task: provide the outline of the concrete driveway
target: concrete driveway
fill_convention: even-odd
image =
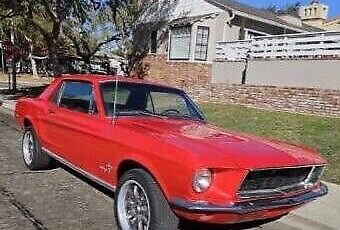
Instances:
[[[0,107],[0,229],[44,230],[93,229],[98,230],[117,229],[113,217],[113,202],[110,194],[77,175],[69,173],[62,168],[39,172],[30,172],[25,169],[20,154],[20,133],[10,115]],[[246,225],[216,227],[199,225],[192,225],[182,226],[180,230],[192,230],[217,229],[221,230],[240,229],[265,230],[340,230],[340,190],[338,185],[329,184],[330,194],[322,199],[314,202],[278,221],[257,227]]]

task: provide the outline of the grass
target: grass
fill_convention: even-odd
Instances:
[[[283,112],[273,112],[250,108],[238,105],[229,105],[203,104],[201,106],[207,116],[209,121],[214,124],[226,129],[254,134],[265,137],[287,141],[293,143],[301,143],[314,148],[320,152],[328,161],[328,165],[323,179],[329,182],[340,184],[340,118],[330,118],[314,116],[294,114]]]

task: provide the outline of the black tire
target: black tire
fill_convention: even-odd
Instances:
[[[33,171],[36,170],[42,170],[49,169],[52,163],[52,159],[42,151],[41,145],[34,130],[31,126],[25,128],[22,138],[22,154],[24,162],[27,168]],[[24,148],[25,142],[25,136],[27,135],[31,135],[32,139],[32,155],[30,159],[30,160],[25,159],[25,152]]]
[[[137,182],[145,191],[148,202],[150,209],[149,225],[148,230],[176,230],[179,224],[179,220],[173,212],[170,207],[167,201],[158,185],[152,177],[145,170],[141,169],[134,169],[125,173],[120,179],[115,194],[114,211],[118,229],[123,230],[131,230],[128,228],[123,228],[118,211],[118,200],[123,186],[127,183],[133,181]]]

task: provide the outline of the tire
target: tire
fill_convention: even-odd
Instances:
[[[141,169],[134,169],[127,172],[120,178],[115,196],[114,211],[118,229],[123,230],[176,230],[178,226],[179,220],[170,208],[170,207],[160,188],[153,178],[145,171]],[[133,217],[128,220],[128,212],[132,217],[134,213],[140,213]],[[138,202],[133,203],[137,198]],[[132,227],[134,222],[136,227]],[[137,195],[135,192],[137,190]]]
[[[24,162],[27,168],[33,171],[36,170],[40,170],[49,169],[52,162],[52,159],[47,155],[42,152],[41,146],[36,134],[34,130],[30,125],[29,127],[25,128],[22,138],[22,154]]]

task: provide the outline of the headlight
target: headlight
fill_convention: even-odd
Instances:
[[[193,188],[195,192],[201,193],[205,192],[211,185],[212,181],[212,174],[210,170],[206,169],[202,169],[197,171],[193,179]]]

